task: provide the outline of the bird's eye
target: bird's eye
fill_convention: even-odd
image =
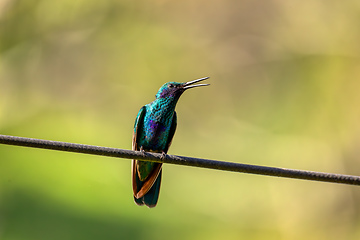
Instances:
[[[174,88],[176,86],[173,84],[169,84],[169,88]]]

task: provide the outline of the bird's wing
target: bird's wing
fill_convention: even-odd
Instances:
[[[139,111],[136,118],[134,126],[134,130],[132,140],[132,150],[137,151],[135,150],[139,150],[137,145],[137,141],[139,130],[140,129],[142,128],[145,114],[146,110],[146,108],[144,105]],[[132,178],[132,183],[134,196],[136,195],[138,191],[137,182],[138,182],[136,178],[137,178],[137,174],[136,163],[137,160],[133,159],[132,162],[132,172],[131,170]]]
[[[174,112],[172,120],[172,123],[170,128],[168,137],[165,149],[164,150],[164,151],[166,154],[172,142],[173,137],[175,133],[177,125],[177,115],[175,111]]]
[[[132,150],[137,151],[135,150],[139,150],[137,146],[137,140],[138,130],[142,128],[143,124],[144,116],[145,116],[146,108],[144,105],[139,111],[136,118],[134,126],[134,130],[132,140]]]

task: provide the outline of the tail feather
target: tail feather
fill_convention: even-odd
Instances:
[[[147,194],[144,195],[143,200],[144,204],[150,208],[155,207],[158,201],[160,189],[161,182],[162,170],[161,170],[155,182],[152,187]]]
[[[162,172],[162,169],[161,169],[154,183],[147,193],[142,197],[138,198],[137,199],[134,195],[134,200],[136,204],[140,206],[144,205],[144,204],[150,208],[155,207],[158,201],[160,189]],[[140,191],[144,183],[144,182],[140,180],[137,174],[135,174],[137,173],[133,174],[133,181],[135,181],[135,184],[136,192]]]
[[[136,191],[137,192],[141,189],[142,183],[139,178],[137,174],[135,172],[135,178],[133,178],[133,181],[137,181],[135,182],[137,183],[132,185],[137,187]],[[136,204],[140,206],[144,205],[143,197],[139,198],[136,198],[134,195],[134,200]]]

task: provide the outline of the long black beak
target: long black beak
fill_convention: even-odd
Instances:
[[[211,84],[203,84],[191,85],[193,84],[207,79],[210,77],[205,77],[203,78],[202,78],[195,80],[187,82],[183,84],[183,89],[186,89],[184,90],[191,88],[203,86],[207,86]]]

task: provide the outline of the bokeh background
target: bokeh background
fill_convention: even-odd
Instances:
[[[24,1],[0,0],[0,133],[10,135],[130,149],[134,119],[140,107],[152,101],[159,87],[167,81],[183,82],[210,75],[210,87],[195,89],[185,93],[177,105],[178,127],[169,154],[190,156],[261,165],[347,174],[360,175],[360,2],[356,0],[341,1],[317,0],[293,1],[281,0],[259,1],[244,0],[238,1],[194,1],[64,0],[60,1],[30,0]],[[359,187],[225,172],[173,165],[164,165],[162,188],[158,205],[155,209],[135,206],[132,197],[129,160],[0,145],[0,239],[54,239],[286,239],[360,239],[360,194]]]

